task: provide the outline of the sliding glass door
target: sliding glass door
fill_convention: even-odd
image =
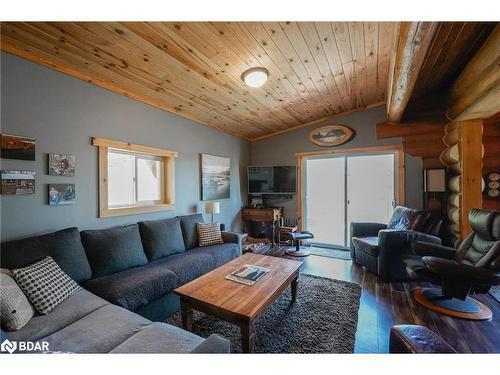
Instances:
[[[315,235],[314,243],[326,246],[348,246],[350,222],[387,222],[393,210],[396,195],[395,154],[391,152],[382,154],[371,154],[333,155],[309,158],[304,159],[303,172],[304,185],[303,187],[304,227]]]
[[[343,244],[345,241],[345,211],[344,207],[346,198],[344,177],[345,169],[345,158],[322,158],[318,159],[310,159],[306,160],[306,169],[307,173],[306,184],[306,229],[315,234],[315,241],[324,244]]]
[[[395,180],[394,167],[395,159],[394,154],[383,154],[381,155],[368,155],[350,156],[346,158],[347,183],[346,184],[347,191],[346,238],[350,239],[350,222],[366,222],[387,223],[393,211],[395,203]],[[348,245],[348,239],[345,243]]]

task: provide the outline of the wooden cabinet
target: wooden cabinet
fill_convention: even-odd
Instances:
[[[281,217],[281,209],[275,208],[243,208],[241,213],[242,215],[242,220],[245,221],[249,220],[254,221],[264,221],[262,222],[270,221],[270,222],[274,221],[278,221]]]

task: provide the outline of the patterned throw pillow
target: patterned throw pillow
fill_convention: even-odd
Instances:
[[[52,258],[48,256],[37,262],[24,268],[14,269],[12,272],[17,282],[37,311],[42,314],[47,314],[68,297],[82,288],[66,274],[56,263]]]
[[[220,244],[224,243],[221,233],[220,227],[220,223],[196,223],[197,228],[199,240],[199,247]]]
[[[13,331],[18,330],[28,323],[35,313],[34,309],[14,279],[12,273],[8,270],[4,269],[0,269],[0,313],[2,330]]]

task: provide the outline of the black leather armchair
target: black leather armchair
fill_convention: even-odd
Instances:
[[[425,243],[417,241],[413,244],[414,255],[407,255],[403,260],[406,265],[407,272],[412,279],[429,281],[435,284],[441,284],[441,288],[416,289],[414,295],[418,302],[431,309],[449,315],[473,320],[489,319],[492,315],[490,310],[485,305],[467,296],[474,293],[487,293],[492,285],[500,285],[500,212],[476,209],[472,209],[469,215],[469,223],[473,232],[462,241],[457,249]]]
[[[437,244],[442,244],[438,235],[443,221],[431,217],[425,210],[416,210],[405,207],[397,206],[388,224],[370,223],[351,223],[351,236],[350,247],[351,259],[371,272],[376,274],[388,281],[409,279],[406,269],[406,265],[402,261],[403,256],[411,253],[411,243],[415,240]]]

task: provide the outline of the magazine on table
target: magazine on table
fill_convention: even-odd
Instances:
[[[259,280],[266,274],[270,271],[269,269],[253,265],[247,264],[237,269],[230,274],[226,276],[226,279],[232,280],[241,283],[248,285],[253,285]]]

